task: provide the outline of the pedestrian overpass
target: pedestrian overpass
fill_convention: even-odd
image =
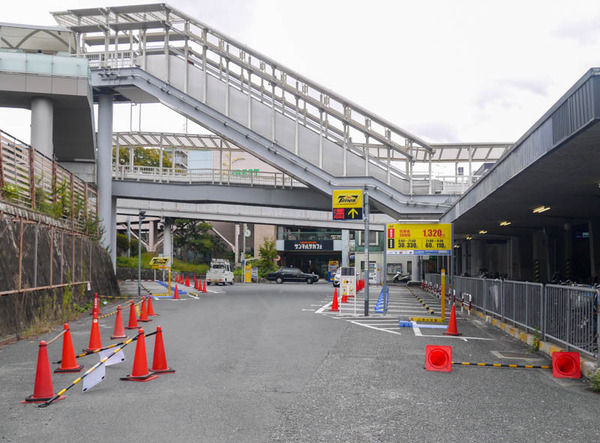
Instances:
[[[81,149],[85,156],[78,156],[69,143],[47,130],[37,139],[56,140],[49,155],[64,159],[82,175],[92,176],[96,167],[99,216],[109,234],[111,250],[116,251],[114,218],[118,199],[199,204],[222,202],[240,205],[328,211],[334,188],[359,188],[368,192],[372,210],[392,218],[437,218],[452,206],[458,193],[444,193],[444,187],[432,177],[431,166],[434,161],[444,161],[443,153],[458,153],[455,160],[476,161],[478,148],[462,146],[437,150],[418,137],[220,32],[165,4],[79,9],[51,13],[62,28],[27,30],[24,35],[9,26],[1,28],[3,42],[9,42],[10,51],[29,51],[25,56],[32,60],[47,54],[31,54],[33,46],[24,48],[23,43],[30,37],[44,32],[61,39],[60,50],[49,60],[51,84],[65,73],[55,68],[65,59],[77,60],[77,75],[82,78],[86,72],[80,61],[87,60],[90,71],[92,91],[88,101],[98,103],[98,142],[86,137]],[[273,183],[232,183],[229,176],[226,187],[221,176],[215,183],[213,170],[211,182],[167,174],[164,168],[149,175],[139,170],[112,165],[114,103],[161,103],[204,127],[225,143],[248,152],[281,174],[280,185],[276,174],[272,175]],[[28,82],[46,72],[30,70],[27,61],[21,74],[25,86],[2,96],[8,102],[17,94],[33,99],[38,96],[53,97],[62,91],[27,89]],[[70,114],[79,132],[86,130],[93,133],[93,118],[77,119],[83,113],[79,110]],[[36,117],[36,126],[50,126],[51,112],[32,105],[32,115]],[[509,145],[497,144],[478,149],[491,158],[499,158]],[[89,151],[97,145],[96,165],[90,161]],[[86,103],[85,90],[79,88],[80,103]],[[16,61],[20,54],[10,54]]]

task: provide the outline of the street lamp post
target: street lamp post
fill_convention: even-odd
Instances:
[[[142,221],[145,217],[146,211],[141,210],[139,211],[138,230],[138,297],[141,298],[141,244],[142,240],[141,236],[142,226]]]

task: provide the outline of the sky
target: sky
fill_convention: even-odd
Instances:
[[[590,68],[600,66],[600,2],[583,0],[571,2],[551,0],[506,0],[501,2],[456,0],[369,0],[301,0],[171,0],[166,3],[247,45],[431,143],[512,142],[517,140]],[[2,22],[52,26],[56,24],[48,12],[89,7],[152,3],[148,1],[53,0],[49,1],[23,0],[19,2],[3,2]],[[26,111],[0,110],[0,128],[28,142],[29,138],[29,117]],[[184,129],[183,117],[173,116],[159,120],[163,130],[177,132]],[[129,108],[124,113],[114,130],[129,129]],[[137,129],[137,117],[133,117],[133,130]]]

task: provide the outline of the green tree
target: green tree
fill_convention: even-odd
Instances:
[[[160,167],[160,149],[154,148],[146,148],[138,147],[133,149],[133,160],[134,166],[139,166]],[[119,151],[119,165],[129,165],[129,155],[130,157],[129,149],[120,148]],[[167,168],[172,166],[171,158],[172,157],[170,152],[163,151],[163,167]],[[113,150],[113,159],[114,157],[114,148]]]
[[[259,255],[260,259],[258,262],[258,271],[259,277],[264,277],[267,273],[274,272],[277,268],[276,263],[276,259],[278,254],[276,248],[276,244],[275,240],[265,239],[263,245],[259,247]]]
[[[182,219],[176,219],[174,223],[176,229],[174,233],[173,239],[175,247],[182,248],[187,257],[189,252],[193,253],[195,260],[198,260],[199,256],[203,256],[205,261],[209,261],[213,255],[222,253],[225,249],[224,244],[220,238],[212,234],[212,224],[205,222],[200,222],[196,220]]]

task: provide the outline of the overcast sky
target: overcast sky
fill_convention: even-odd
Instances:
[[[600,65],[600,1],[519,1],[507,0],[500,2],[456,0],[414,1],[394,0],[296,0],[171,0],[167,3],[247,45],[430,142],[514,142],[527,130],[590,68]],[[56,25],[49,12],[77,8],[152,3],[148,1],[50,0],[2,1],[2,22]],[[28,114],[1,111],[0,127],[28,142]],[[169,125],[165,130],[182,131],[183,119],[177,116]]]

